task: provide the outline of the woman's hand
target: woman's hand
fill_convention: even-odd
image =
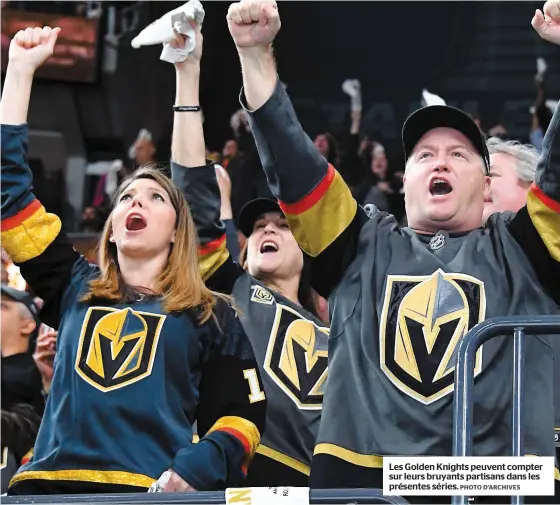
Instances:
[[[197,491],[184,480],[177,474],[171,470],[171,475],[168,481],[163,490],[163,492],[190,492]]]
[[[61,29],[57,27],[56,28],[46,27],[42,28],[36,27],[18,31],[11,42],[9,50],[9,67],[14,67],[32,74],[52,56],[55,44]]]
[[[188,72],[190,68],[198,68],[202,57],[203,47],[203,37],[200,29],[193,20],[190,23],[195,32],[195,48],[183,62],[176,63],[175,67],[178,73],[185,71]],[[172,48],[181,49],[185,47],[188,37],[175,31],[175,39],[170,42],[169,44]]]
[[[152,485],[148,491],[148,493],[171,492],[192,492],[196,490],[177,474],[173,470],[168,470],[160,476],[157,482]]]

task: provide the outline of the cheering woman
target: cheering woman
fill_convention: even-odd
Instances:
[[[170,180],[154,169],[143,167],[122,183],[100,241],[99,267],[93,266],[77,253],[62,231],[58,216],[48,213],[32,192],[32,175],[26,159],[28,130],[27,113],[34,72],[52,55],[60,28],[29,28],[16,34],[9,48],[9,61],[2,98],[2,243],[36,294],[45,300],[43,322],[59,329],[53,381],[32,461],[21,468],[12,480],[9,494],[82,493],[147,491],[162,474],[171,476],[163,491],[216,490],[241,484],[260,439],[265,417],[265,397],[250,394],[259,386],[260,377],[249,340],[227,300],[212,293],[203,283],[198,265],[195,228],[183,196]],[[193,444],[192,426],[196,420],[200,442]]]
[[[239,265],[227,251],[224,225],[220,219],[221,199],[214,164],[205,160],[205,146],[199,100],[199,83],[202,36],[197,30],[196,50],[187,60],[175,65],[177,86],[172,143],[172,172],[174,181],[183,192],[191,208],[201,244],[200,249],[201,270],[208,286],[222,293],[232,294],[244,328],[250,339],[260,366],[268,403],[266,429],[248,474],[248,483],[252,486],[306,486],[321,413],[327,370],[327,355],[328,327],[315,315],[312,294],[306,278],[304,257],[289,228],[283,213],[276,201],[264,199],[252,200],[241,210],[238,227],[248,239]],[[182,36],[177,35],[175,47],[183,44]],[[255,385],[253,393],[257,398],[261,393]]]

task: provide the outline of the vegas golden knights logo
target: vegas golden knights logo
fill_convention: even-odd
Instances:
[[[257,285],[251,285],[252,294],[250,300],[254,302],[261,303],[269,305],[272,305],[274,301],[274,296],[261,286]]]
[[[264,367],[266,371],[276,383],[301,410],[321,410],[327,371],[328,360],[327,353],[329,328],[316,326],[312,321],[303,318],[299,313],[287,306],[277,303],[275,319],[268,345]]]
[[[92,306],[87,313],[82,328],[75,367],[78,374],[87,382],[99,390],[106,392],[127,386],[150,375],[155,357],[160,332],[166,316],[155,314],[135,311],[129,308],[120,310]]]
[[[486,307],[484,284],[476,278],[464,274],[445,273],[439,270],[430,276],[388,276],[385,296],[380,325],[380,350],[381,368],[397,388],[423,404],[430,404],[453,391],[457,346],[465,334],[475,325],[484,320]],[[480,373],[482,362],[482,346],[477,353],[475,364],[475,376]]]

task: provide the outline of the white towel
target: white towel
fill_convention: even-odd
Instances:
[[[446,103],[444,99],[437,95],[431,93],[427,90],[425,88],[422,92],[422,99],[424,106],[442,105],[446,105]]]
[[[148,26],[136,37],[132,41],[131,45],[135,48],[148,45],[165,44],[159,59],[173,64],[183,62],[188,57],[195,48],[195,31],[189,22],[194,20],[197,26],[201,29],[205,14],[203,7],[199,0],[191,0],[180,7],[169,12]],[[187,38],[185,47],[181,49],[172,48],[168,43],[174,39],[174,31],[186,36]]]
[[[351,100],[351,111],[362,111],[362,103],[361,84],[358,79],[348,79],[343,82],[342,87],[343,92],[350,96]]]
[[[536,59],[537,73],[536,77],[539,82],[541,82],[544,80],[544,76],[547,70],[547,64],[545,59],[541,57],[540,57]]]

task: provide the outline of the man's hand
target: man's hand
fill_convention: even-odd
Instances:
[[[18,31],[11,42],[9,50],[9,65],[12,67],[17,67],[26,71],[32,74],[53,54],[55,44],[61,29],[57,28],[44,27],[44,28],[36,27]]]
[[[227,20],[230,33],[238,49],[264,48],[268,48],[280,30],[281,24],[276,2],[273,0],[244,0],[230,5],[227,16]]]
[[[555,44],[560,45],[560,0],[547,0],[543,8],[543,12],[537,9],[531,23],[533,27],[537,32],[541,38]]]
[[[35,352],[33,356],[35,363],[41,374],[44,392],[48,394],[51,386],[54,370],[54,360],[56,352],[57,331],[51,330],[39,336],[37,340]]]

